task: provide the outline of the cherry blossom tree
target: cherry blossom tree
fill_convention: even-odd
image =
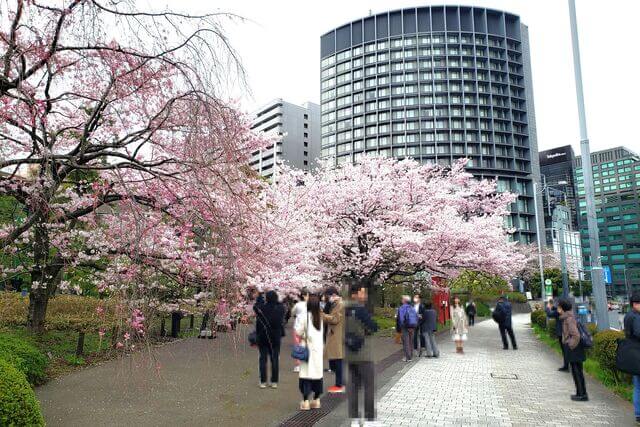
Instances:
[[[129,300],[141,305],[172,287],[231,292],[261,265],[263,251],[254,237],[262,227],[259,195],[263,187],[246,166],[249,154],[266,143],[249,132],[248,120],[218,94],[223,82],[242,76],[242,70],[221,26],[226,14],[192,16],[173,12],[136,10],[136,1],[94,0],[62,0],[54,3],[20,0],[10,0],[0,6],[0,196],[14,204],[14,220],[0,225],[0,247],[4,255],[19,259],[19,265],[3,269],[5,275],[25,274],[30,280],[29,327],[41,331],[49,298],[65,284],[65,273],[80,268],[91,270],[101,291],[123,292]]]
[[[516,244],[508,241],[508,231],[503,228],[503,216],[508,214],[508,207],[514,200],[514,194],[497,193],[495,183],[476,179],[464,170],[464,162],[458,162],[448,169],[433,165],[420,165],[417,161],[368,158],[359,164],[334,167],[324,166],[313,174],[305,174],[299,171],[285,170],[279,176],[277,191],[288,196],[280,198],[279,209],[284,212],[294,209],[306,229],[304,235],[313,242],[308,258],[315,258],[318,266],[317,280],[336,283],[346,278],[359,281],[374,291],[374,285],[388,278],[414,280],[417,272],[425,272],[438,276],[452,277],[465,268],[508,277],[521,268],[525,258],[516,250]]]

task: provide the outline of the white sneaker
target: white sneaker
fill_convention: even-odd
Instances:
[[[293,370],[293,372],[300,372],[300,365],[296,365]]]
[[[265,383],[260,383],[259,386],[261,389],[265,389],[267,388],[267,384]]]
[[[269,386],[273,389],[277,389],[278,388],[278,384],[277,383],[273,383]]]
[[[351,422],[351,427],[360,427],[361,425],[360,420],[356,419],[352,419]]]
[[[363,424],[364,427],[386,427],[384,426],[386,425],[379,421],[365,421]]]

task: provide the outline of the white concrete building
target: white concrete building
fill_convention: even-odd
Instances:
[[[260,108],[255,112],[251,129],[259,132],[263,132],[268,136],[275,138],[276,143],[254,153],[250,161],[250,166],[263,177],[272,180],[277,173],[277,167],[285,164],[298,169],[309,171],[315,169],[320,153],[320,108],[318,104],[308,102],[299,106],[280,99],[275,99]]]

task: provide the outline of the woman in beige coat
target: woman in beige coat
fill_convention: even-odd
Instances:
[[[461,304],[459,297],[455,296],[451,311],[451,327],[452,337],[456,345],[456,352],[461,354],[464,353],[463,348],[463,343],[467,340],[468,326],[467,316],[464,309]]]
[[[329,393],[344,393],[345,389],[343,379],[344,340],[344,306],[336,288],[329,288],[326,293],[327,298],[331,304],[331,308],[329,314],[323,314],[323,318],[328,330],[326,339],[325,350],[330,369],[335,373],[335,385],[328,388]]]

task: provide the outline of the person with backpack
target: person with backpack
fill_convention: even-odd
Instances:
[[[454,299],[451,309],[451,328],[452,338],[456,345],[456,352],[460,354],[464,354],[464,343],[467,339],[468,329],[468,323],[466,314],[457,295]]]
[[[410,305],[411,299],[408,295],[402,295],[402,305],[399,307],[397,317],[397,327],[399,328],[402,335],[402,342],[404,353],[403,361],[408,362],[412,360],[413,352],[413,338],[419,322],[418,315],[413,306]]]
[[[500,296],[493,313],[493,318],[498,324],[504,350],[508,350],[509,348],[506,334],[508,333],[512,346],[513,350],[517,350],[517,345],[512,326],[512,308],[511,304],[504,296]]]
[[[304,287],[300,292],[299,296],[299,300],[293,307],[291,315],[295,318],[294,322],[293,333],[293,339],[294,345],[300,345],[300,337],[296,333],[298,323],[303,321],[306,319],[307,309],[307,302],[309,295],[309,291]],[[293,372],[300,372],[300,360],[294,360],[294,367]]]
[[[468,318],[469,323],[470,327],[475,325],[475,317],[477,313],[477,308],[473,300],[470,300],[466,306],[465,310]]]
[[[413,348],[419,358],[422,354],[426,347],[425,337],[423,333],[425,307],[423,303],[419,294],[415,294],[413,300],[413,307],[416,312],[418,316],[418,324],[415,330],[413,341]]]
[[[434,335],[437,330],[437,313],[430,301],[425,304],[424,317],[424,321],[422,331],[426,347],[426,357],[439,357],[439,352]]]
[[[259,353],[260,388],[267,388],[267,372],[266,370],[267,360],[269,357],[271,364],[271,388],[277,388],[279,376],[279,356],[282,337],[284,336],[284,322],[285,310],[282,304],[279,303],[277,293],[271,290],[266,293],[266,303],[262,304],[258,302],[253,306],[256,313],[256,336]]]
[[[631,294],[630,300],[631,310],[625,315],[624,322],[624,330],[626,339],[633,341],[636,347],[640,347],[640,291],[636,291]],[[635,412],[636,422],[640,425],[640,375],[632,375],[634,388],[633,397],[633,403]],[[636,357],[636,367],[639,362]]]
[[[572,304],[567,298],[560,298],[557,309],[560,314],[559,318],[562,322],[562,342],[567,354],[567,358],[576,388],[576,394],[571,396],[572,401],[589,401],[583,371],[583,364],[586,359],[585,347],[577,321],[572,310]]]
[[[366,338],[378,330],[377,324],[373,320],[365,305],[367,301],[367,288],[357,282],[349,285],[350,299],[345,310],[345,358],[348,367],[350,378],[348,385],[348,413],[353,425],[360,426],[359,393],[363,389],[364,399],[364,416],[367,421],[365,425],[375,421],[375,372],[370,339]]]

